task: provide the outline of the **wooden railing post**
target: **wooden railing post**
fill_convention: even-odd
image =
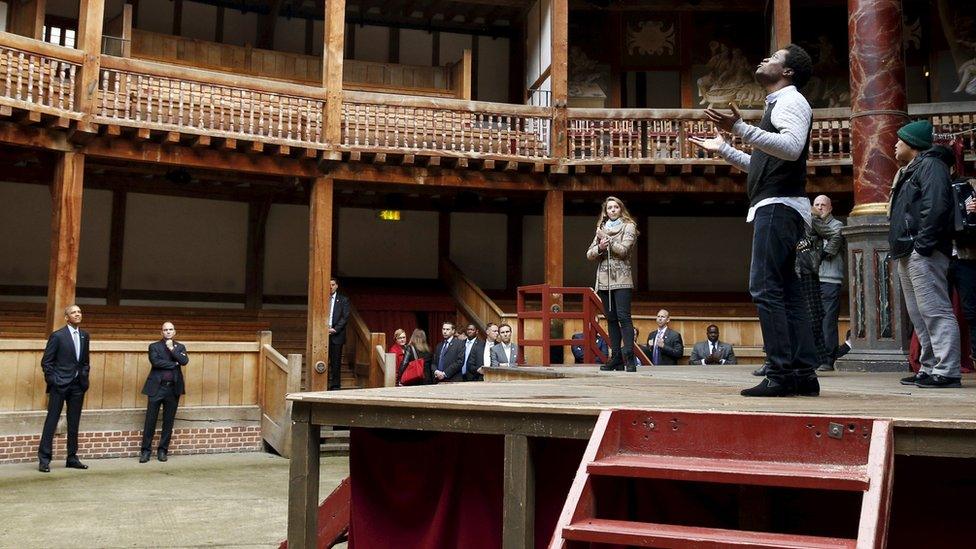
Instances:
[[[266,367],[267,354],[265,349],[265,345],[272,346],[272,331],[260,331],[257,335],[257,339],[259,347],[258,354],[258,401],[263,413],[265,412],[268,404],[266,393],[267,376]]]
[[[102,34],[104,14],[104,0],[80,0],[77,40],[77,49],[83,51],[85,55],[80,77],[77,78],[75,95],[78,107],[83,116],[78,126],[79,131],[93,132],[91,119],[94,114],[97,101],[100,66]]]
[[[326,89],[326,100],[324,117],[325,125],[324,140],[326,144],[335,145],[341,143],[341,126],[343,91],[343,56],[345,21],[345,0],[325,0],[325,12],[323,60],[323,85]]]

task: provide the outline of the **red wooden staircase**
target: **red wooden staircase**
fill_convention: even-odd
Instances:
[[[859,418],[621,410],[603,411],[588,445],[550,543],[550,549],[613,545],[672,548],[699,547],[881,548],[885,546],[892,485],[893,450],[891,422]],[[687,486],[737,485],[743,494],[764,490],[795,489],[799,495],[851,492],[844,497],[860,497],[860,518],[847,517],[857,538],[760,529],[746,521],[739,521],[736,527],[689,524],[666,524],[615,515],[608,502],[634,493],[632,485],[649,480]],[[807,523],[833,520],[844,506],[801,517]],[[657,508],[668,507],[668,495],[656,501]]]

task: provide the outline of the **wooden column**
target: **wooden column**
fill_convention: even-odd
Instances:
[[[51,244],[46,314],[46,327],[48,334],[63,325],[63,310],[75,301],[77,271],[80,242],[80,232],[82,209],[82,200],[85,157],[82,153],[69,152],[60,154],[55,169],[55,177],[51,187],[52,203],[51,234]]]
[[[260,309],[263,301],[264,269],[266,242],[266,228],[268,216],[271,208],[271,201],[265,201],[249,203],[247,235],[247,254],[245,280],[245,309]]]
[[[551,64],[550,69],[552,104],[555,108],[552,131],[552,151],[553,157],[559,159],[568,157],[567,136],[568,70],[568,0],[551,0]]]
[[[121,298],[121,284],[123,272],[125,223],[126,219],[127,192],[123,191],[114,191],[113,194],[110,235],[108,272],[106,290],[106,304],[112,306],[119,306]]]
[[[325,32],[323,55],[323,85],[326,89],[325,124],[325,143],[336,144],[341,141],[341,115],[343,76],[343,55],[345,24],[345,0],[325,0],[324,28]]]
[[[545,282],[550,285],[561,286],[563,282],[563,245],[564,223],[564,201],[563,190],[551,190],[546,193],[544,208],[545,265]]]
[[[648,220],[647,215],[639,215],[636,219],[636,228],[640,234],[638,235],[635,248],[636,256],[636,268],[635,279],[637,291],[649,291],[649,280],[648,282],[649,268],[648,260],[649,252],[649,243]]]
[[[506,289],[510,292],[514,292],[522,281],[523,226],[524,216],[520,213],[508,213],[506,218]]]
[[[218,43],[223,43],[224,37],[224,32],[225,10],[224,6],[218,6],[216,15],[215,26],[214,41]],[[309,50],[307,54],[311,53]]]
[[[791,43],[791,0],[774,0],[773,5],[773,45],[776,50],[780,49]]]
[[[451,215],[449,211],[440,211],[438,218],[438,278],[443,279],[445,275],[441,267],[442,263],[441,259],[450,259],[451,237]]]
[[[122,48],[122,57],[131,57],[131,47],[133,23],[133,5],[129,4],[123,4],[122,21],[122,37],[123,41]]]
[[[502,545],[503,549],[520,549],[534,546],[535,498],[535,480],[529,438],[523,435],[506,435],[504,455],[504,495]]]
[[[76,48],[83,51],[85,55],[80,77],[76,81],[76,99],[83,118],[78,125],[78,130],[89,132],[93,131],[91,120],[97,101],[97,94],[99,78],[101,47],[104,13],[104,0],[80,0],[78,28]]]
[[[291,454],[289,468],[288,509],[288,520],[287,527],[288,547],[292,549],[313,549],[318,547],[317,517],[319,500],[319,463],[321,427],[311,423],[309,404],[297,402],[293,406],[291,433]]]
[[[27,0],[25,3],[18,0],[8,0],[10,19],[8,25],[9,32],[37,40],[43,40],[43,30],[46,6],[46,0]]]
[[[307,370],[307,390],[323,390],[327,389],[328,339],[328,325],[332,246],[331,237],[333,217],[333,198],[334,180],[330,177],[319,177],[314,180],[311,192],[309,214],[309,266],[307,328],[307,342],[305,362]]]
[[[181,36],[182,22],[183,0],[174,0],[173,3],[172,35],[177,36]]]

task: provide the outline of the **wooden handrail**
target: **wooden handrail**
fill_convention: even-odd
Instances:
[[[551,117],[552,108],[477,101],[469,101],[454,99],[436,99],[407,96],[393,96],[387,94],[353,91],[343,91],[343,102],[374,105],[448,110],[475,113],[488,113],[504,115],[514,115],[532,117]]]
[[[38,54],[73,63],[80,65],[84,62],[85,55],[82,51],[53,44],[39,40],[36,40],[7,32],[0,32],[0,45],[25,52]]]
[[[193,341],[191,345],[193,353],[218,353],[257,352],[261,349],[259,342],[215,342]],[[95,340],[90,342],[90,350],[100,352],[146,352],[151,340]],[[0,352],[31,351],[44,350],[46,343],[45,339],[0,339]]]

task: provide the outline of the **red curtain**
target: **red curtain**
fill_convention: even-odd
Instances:
[[[405,330],[409,339],[413,330],[418,327],[416,313],[412,311],[388,310],[361,310],[359,313],[369,330],[373,332],[382,332],[386,334],[387,347],[392,346],[394,342],[393,337],[394,332],[398,329]]]
[[[441,329],[443,323],[446,322],[458,323],[456,311],[433,311],[428,314],[428,325],[427,329],[428,341],[432,349],[442,340]],[[460,330],[463,330],[463,327],[456,327]]]

